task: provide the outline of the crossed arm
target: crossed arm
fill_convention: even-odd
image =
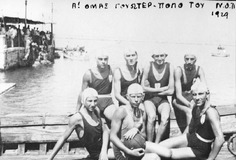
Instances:
[[[147,85],[146,84],[147,80],[148,82],[148,76],[150,69],[150,64],[151,66],[150,62],[149,65],[147,65],[144,69],[143,75],[142,79],[141,84],[144,90],[144,92],[157,92],[159,96],[160,95],[172,95],[174,92],[174,70],[172,65],[170,65],[170,72],[168,86],[166,86],[158,88],[153,88]]]

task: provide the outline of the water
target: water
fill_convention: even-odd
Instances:
[[[124,47],[131,46],[138,50],[140,63],[143,65],[151,60],[150,56],[153,46],[169,54],[166,60],[172,63],[174,67],[183,64],[183,55],[186,53],[194,53],[198,56],[197,64],[203,67],[210,90],[212,94],[211,99],[213,104],[234,104],[235,102],[235,46],[225,46],[230,56],[226,58],[214,57],[210,56],[212,52],[216,52],[217,45],[193,44],[173,44],[161,43],[139,42],[111,41],[107,42],[85,41],[81,41],[78,43],[85,46],[85,48],[91,56],[89,61],[84,61],[64,59],[57,59],[53,65],[43,66],[45,65],[36,65],[30,68],[22,68],[5,72],[0,72],[0,83],[4,82],[9,83],[17,83],[15,88],[0,96],[0,114],[25,113],[59,113],[74,112],[77,101],[78,94],[81,86],[82,76],[84,74],[85,70],[95,64],[95,62],[92,54],[98,50],[106,48],[106,50],[110,56],[109,63],[116,67],[123,64],[123,56],[122,52]]]

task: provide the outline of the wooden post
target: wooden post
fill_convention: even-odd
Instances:
[[[40,143],[39,154],[42,155],[46,155],[47,149],[47,144],[45,143],[41,144]]]
[[[62,148],[62,154],[68,154],[69,152],[69,143],[67,141],[67,144],[66,142]]]
[[[21,155],[25,154],[25,144],[18,144],[18,147],[17,154]]]
[[[0,157],[3,153],[3,147],[2,140],[1,131],[1,127],[0,130]],[[0,127],[1,125],[1,118],[0,120]]]
[[[236,151],[236,138],[235,136],[232,140],[232,149],[235,153]]]
[[[3,154],[4,146],[3,144],[0,144],[0,156],[4,155]]]

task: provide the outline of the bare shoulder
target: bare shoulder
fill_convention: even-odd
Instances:
[[[139,108],[141,110],[144,112],[145,112],[144,104],[142,103],[140,103]]]
[[[101,116],[100,115],[101,113],[99,108],[97,106],[94,111],[94,112],[100,119]]]
[[[76,113],[70,117],[69,120],[69,125],[76,125],[81,124],[82,120],[82,117],[80,113]]]
[[[220,116],[216,108],[212,107],[210,107],[206,112],[206,114],[209,120],[216,121],[214,120],[219,120]]]
[[[174,70],[174,67],[170,62],[169,65],[170,70]],[[178,66],[178,68],[179,68],[179,67]]]
[[[125,106],[119,106],[121,107],[117,108],[114,114],[115,117],[123,118],[124,117],[127,115],[127,110],[124,108],[127,106],[123,105]]]
[[[90,69],[88,70],[84,73],[83,79],[88,80],[89,82],[91,75]]]
[[[119,68],[116,66],[109,65],[111,71],[114,75],[115,70]]]
[[[204,71],[202,67],[201,66],[197,66],[199,67],[199,74],[204,74]]]
[[[120,79],[121,75],[120,71],[121,73],[121,69],[118,67],[114,69],[114,78],[116,79]]]
[[[175,75],[177,76],[181,76],[182,74],[182,70],[180,66],[177,66],[174,70]]]

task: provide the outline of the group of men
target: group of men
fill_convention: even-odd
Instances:
[[[196,55],[188,54],[184,55],[185,65],[174,68],[170,63],[165,61],[167,54],[156,52],[152,54],[153,61],[143,68],[139,67],[137,51],[131,50],[126,50],[124,54],[126,65],[121,66],[113,70],[108,63],[109,56],[104,53],[98,54],[96,58],[97,63],[96,67],[87,70],[83,76],[81,93],[79,95],[76,113],[70,117],[69,126],[61,138],[57,142],[49,159],[53,159],[57,153],[74,129],[89,153],[88,159],[99,160],[115,159],[120,160],[141,159],[158,159],[162,158],[175,159],[192,158],[196,157],[211,160],[215,159],[222,146],[224,139],[219,120],[219,115],[216,109],[210,105],[210,94],[207,86],[203,69],[195,64],[197,60]],[[184,118],[185,126],[182,130],[183,134],[180,136],[169,138],[168,127],[171,109],[171,102],[177,118],[177,122],[181,122]],[[145,148],[130,149],[123,144],[124,140],[134,138],[136,134],[140,134],[146,139]],[[112,148],[113,152],[108,152],[109,144],[110,140],[112,143]],[[167,98],[171,96],[171,101]],[[177,113],[182,116],[177,117]],[[154,127],[158,124],[158,128]]]

